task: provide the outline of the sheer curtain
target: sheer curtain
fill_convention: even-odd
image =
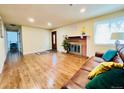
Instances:
[[[114,44],[115,40],[111,40],[111,34],[114,32],[124,32],[124,17],[121,17],[113,19],[100,22],[96,22],[95,25],[95,29],[94,38],[95,44]],[[124,41],[119,41],[122,43],[124,43]]]

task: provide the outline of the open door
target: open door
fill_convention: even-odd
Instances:
[[[52,31],[52,49],[53,51],[57,51],[57,35],[55,30],[53,33]]]

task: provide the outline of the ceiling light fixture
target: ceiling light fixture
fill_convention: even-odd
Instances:
[[[52,26],[52,23],[50,22],[48,22],[48,26]]]
[[[85,7],[84,9],[83,7],[80,11],[80,13],[82,13],[86,11]]]
[[[35,21],[34,18],[28,18],[28,21],[32,23]]]

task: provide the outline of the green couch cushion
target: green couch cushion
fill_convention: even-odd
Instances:
[[[105,52],[102,57],[105,61],[110,61],[116,56],[117,52],[116,50],[109,50]]]
[[[110,88],[114,89],[117,89],[124,88],[124,69],[119,69],[113,68],[115,69],[112,69],[101,74],[100,74],[94,78],[90,81],[88,83],[86,86],[87,89],[112,89]]]

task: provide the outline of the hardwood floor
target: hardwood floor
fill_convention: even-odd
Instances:
[[[34,89],[43,88],[47,89],[48,88],[52,88],[56,89],[61,88],[64,84],[68,82],[68,81],[84,63],[86,60],[86,58],[84,57],[79,57],[72,55],[68,54],[56,53],[49,52],[51,53],[37,54],[32,54],[26,55],[22,57],[18,54],[9,55],[7,60],[4,66],[3,72],[0,76],[0,88],[21,88],[28,89],[26,88]]]

